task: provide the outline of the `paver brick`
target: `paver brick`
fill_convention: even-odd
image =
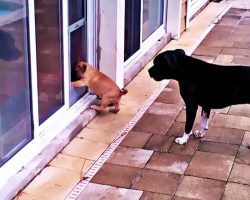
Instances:
[[[225,192],[223,196],[222,200],[249,200],[250,198],[250,186],[234,183],[227,183],[225,190]]]
[[[204,152],[197,151],[194,156],[192,160],[185,173],[186,175],[190,175],[200,177],[208,178],[225,181],[228,179],[234,160],[234,156],[231,156],[219,154]]]
[[[175,195],[178,196],[193,199],[212,200],[220,200],[223,194],[225,185],[225,182],[216,180],[201,178],[189,176],[184,176],[184,177],[181,182]]]
[[[250,169],[250,165],[235,163],[233,167],[232,171],[229,178],[229,181],[232,182],[244,184],[246,184],[250,186],[250,172],[249,174]]]
[[[125,166],[118,165],[107,163],[105,163],[102,167],[92,179],[91,182],[105,185],[109,185],[117,187],[130,188],[132,184],[134,178],[137,177],[141,170],[140,168]]]
[[[163,194],[156,193],[150,192],[143,192],[142,196],[141,196],[140,200],[172,200],[172,196]]]
[[[250,164],[250,149],[247,148],[249,147],[244,146],[240,146],[238,153],[236,157],[236,162],[239,163],[246,164]]]
[[[138,178],[134,183],[132,186],[132,189],[137,189],[147,191],[165,194],[172,195],[174,194],[181,179],[181,175],[173,173],[165,173],[153,170],[145,169],[144,169]]]
[[[227,155],[233,156],[237,156],[236,155],[238,151],[239,147],[238,145],[227,144],[218,142],[214,142],[202,141],[198,149],[199,151],[208,152]]]
[[[179,155],[177,155],[169,153],[163,153],[155,152],[150,159],[146,166],[147,169],[150,169],[164,172],[168,172],[180,174],[184,174],[185,171],[191,159],[191,156]]]
[[[107,161],[109,163],[121,165],[126,166],[130,166],[134,167],[143,168],[146,164],[152,155],[154,151],[142,149],[137,148],[133,148],[123,147],[118,146]]]
[[[164,135],[159,135],[156,134],[152,135],[152,136],[144,147],[144,149],[151,150],[159,152],[167,152],[171,146],[175,138],[173,137],[168,136]]]
[[[138,148],[143,148],[152,135],[152,134],[144,132],[129,131],[131,132],[129,133],[128,134],[123,140],[120,145],[121,146],[131,147]]]

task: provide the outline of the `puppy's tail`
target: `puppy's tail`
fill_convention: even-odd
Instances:
[[[127,94],[128,90],[124,88],[123,88],[119,91],[121,91],[121,95],[123,95]]]

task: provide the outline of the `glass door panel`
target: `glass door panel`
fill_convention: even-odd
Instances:
[[[70,65],[68,65],[72,68],[70,69],[71,73],[70,81],[78,80],[77,79],[74,69],[76,65],[80,60],[87,61],[87,39],[86,20],[86,0],[71,0],[67,3],[69,3],[69,30],[70,58]],[[75,88],[71,87],[70,90],[70,96],[69,103],[70,101],[70,106],[74,104],[76,102],[87,92],[87,88],[86,87],[80,88]]]
[[[63,65],[62,42],[62,31],[61,0],[53,0],[47,1],[35,0],[35,13],[36,33],[37,51],[38,93],[39,120],[40,125],[64,105],[63,74]]]
[[[141,0],[126,0],[125,3],[125,31],[124,36],[125,34],[124,47],[124,59],[125,61],[138,50],[139,50],[140,46],[140,34],[141,10]]]
[[[72,24],[84,18],[85,18],[85,10],[84,10],[86,6],[84,1],[82,0],[70,0],[69,3],[69,24]]]
[[[149,37],[158,27],[163,24],[163,10],[164,0],[156,0],[152,1],[148,0],[143,0],[143,26],[142,39],[143,41]]]
[[[20,1],[16,2],[12,1],[0,1],[0,18],[11,19],[11,21],[7,20],[5,25],[5,20],[1,20],[0,27],[0,106],[0,167],[18,151],[33,138],[33,130],[31,104],[30,69],[28,33],[28,25],[27,21],[28,19],[27,6],[28,1]]]

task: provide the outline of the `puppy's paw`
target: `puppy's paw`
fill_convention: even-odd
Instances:
[[[111,108],[110,107],[109,112],[116,113],[117,113],[121,110],[116,108]]]
[[[179,137],[175,139],[175,143],[182,145],[186,144],[188,140],[192,134],[192,132],[188,134],[186,133],[184,133],[182,137]]]
[[[194,131],[194,136],[197,138],[203,138],[205,136],[206,132],[207,129],[201,129],[203,130],[198,130]]]
[[[91,105],[90,108],[98,112],[102,112],[102,110],[99,106],[95,105]]]

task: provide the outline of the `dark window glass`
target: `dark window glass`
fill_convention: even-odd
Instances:
[[[70,36],[69,34],[70,42],[70,67],[71,75],[70,80],[73,81],[80,79],[76,77],[75,68],[76,65],[80,60],[87,61],[87,35],[86,16],[86,12],[83,10],[86,8],[87,0],[70,0],[68,1],[69,7],[69,28]],[[87,92],[87,88],[86,87],[76,88],[70,87],[70,94],[69,96],[70,106],[72,105],[80,99]]]
[[[140,48],[140,23],[141,19],[140,15],[141,11],[141,0],[126,0],[125,3],[125,31],[124,50],[124,60],[126,60]]]
[[[84,18],[84,8],[85,10],[84,1],[82,0],[70,0],[68,6],[69,4],[69,24],[72,24],[83,18]]]
[[[81,60],[86,61],[87,56],[86,51],[87,51],[86,42],[87,44],[86,37],[86,24],[85,26],[81,26],[81,27],[71,32],[70,37],[71,41],[69,42],[71,43],[70,47],[70,51],[71,69],[71,79],[72,81],[77,80],[77,77],[75,77],[74,69],[78,61]],[[74,104],[74,103],[82,97],[86,92],[86,88],[71,88],[70,93],[70,105]]]

